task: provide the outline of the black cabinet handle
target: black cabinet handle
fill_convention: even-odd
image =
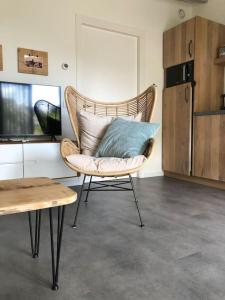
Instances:
[[[189,42],[188,50],[190,58],[192,58],[192,46],[193,42],[191,39]]]
[[[188,90],[189,92],[189,87],[187,87],[189,86],[185,87],[185,102],[188,103],[189,101],[189,95]]]
[[[187,81],[186,80],[186,64],[184,64],[183,67],[183,72],[182,76],[183,78],[183,82]]]

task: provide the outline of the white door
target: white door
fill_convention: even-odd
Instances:
[[[91,98],[103,101],[117,101],[128,99],[137,95],[139,91],[140,73],[140,41],[141,37],[139,32],[129,28],[112,24],[87,17],[77,16],[77,40],[77,72],[76,77],[77,88],[82,94]]]

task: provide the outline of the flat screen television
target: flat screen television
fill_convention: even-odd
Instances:
[[[8,138],[13,137],[42,136],[52,136],[61,135],[61,88],[57,86],[53,86],[34,84],[7,82],[0,81],[0,137]]]

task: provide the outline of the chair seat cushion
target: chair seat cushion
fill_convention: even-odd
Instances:
[[[126,158],[104,157],[96,158],[96,157],[80,154],[74,154],[66,157],[67,161],[80,171],[84,173],[87,172],[92,172],[101,174],[102,173],[108,173],[125,172],[134,169],[138,168],[146,161],[146,157],[143,155],[139,155],[135,157],[130,158]]]

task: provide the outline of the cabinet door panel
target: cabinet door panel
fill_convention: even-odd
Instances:
[[[163,33],[163,64],[164,68],[168,68],[168,67],[192,60],[194,59],[195,45],[195,18],[194,18],[175,27]]]
[[[23,163],[7,163],[5,164],[0,164],[0,180],[4,180],[13,179],[23,178]]]
[[[0,147],[0,179],[2,180],[7,179],[11,179],[22,178],[23,176],[23,158],[22,145],[20,144],[1,144]]]
[[[22,163],[23,161],[23,155],[22,148],[22,144],[1,144],[0,147],[0,164],[4,164],[13,163],[17,164],[18,163]]]
[[[220,65],[215,65],[215,59],[218,52],[218,48],[225,44],[225,26],[200,17],[196,17],[196,34],[195,57],[195,61],[194,76],[196,83],[195,89],[195,93],[194,112],[215,111],[220,109],[222,104],[221,97],[223,93],[224,89],[224,67]]]
[[[167,171],[185,175],[190,175],[191,169],[191,139],[192,117],[192,88],[191,84],[185,84],[165,89],[164,91],[163,104],[163,169]]]
[[[42,177],[56,178],[71,177],[77,174],[67,167],[63,161],[60,152],[60,143],[41,143],[39,144],[24,144],[24,177]]]
[[[209,179],[225,181],[225,140],[224,136],[225,128],[225,115],[208,115],[204,116],[194,116],[194,136],[193,159],[193,176],[201,177]]]

